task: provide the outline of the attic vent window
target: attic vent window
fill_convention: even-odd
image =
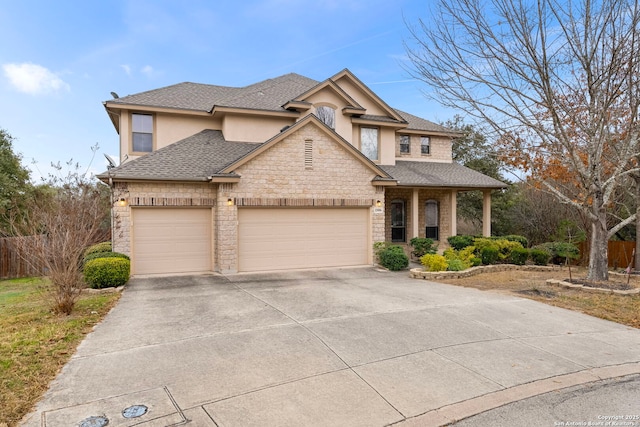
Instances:
[[[310,139],[306,139],[305,142],[304,147],[305,169],[309,170],[313,169],[313,141]]]

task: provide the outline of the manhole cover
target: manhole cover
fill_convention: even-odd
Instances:
[[[143,416],[148,411],[148,407],[144,405],[133,405],[123,410],[122,414],[124,418],[137,418]]]
[[[108,418],[105,417],[107,416],[91,416],[91,417],[85,419],[85,420],[81,421],[78,427],[102,427],[107,426],[109,422]]]

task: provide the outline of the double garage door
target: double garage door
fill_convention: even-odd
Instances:
[[[368,263],[369,243],[369,209],[330,208],[302,209],[266,209],[240,208],[238,212],[239,271],[258,271],[324,267],[363,265]]]
[[[238,270],[242,272],[363,265],[369,263],[370,233],[369,208],[268,209],[258,208],[238,208]],[[133,219],[132,238],[132,269],[134,274],[162,274],[203,272],[212,270],[212,218],[210,209],[181,209],[165,208],[149,209],[139,208],[132,210]]]

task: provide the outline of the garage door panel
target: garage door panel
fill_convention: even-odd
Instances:
[[[211,271],[211,209],[184,209],[162,208],[160,209],[133,209],[133,274],[164,274]]]
[[[368,264],[369,240],[369,209],[240,209],[238,213],[239,217],[239,271],[252,271],[356,265]]]

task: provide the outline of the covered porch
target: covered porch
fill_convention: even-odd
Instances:
[[[413,237],[430,238],[439,243],[439,248],[444,250],[448,245],[447,238],[457,234],[457,197],[459,192],[478,190],[483,192],[483,214],[482,235],[491,236],[491,197],[492,191],[506,188],[506,184],[456,163],[442,163],[398,161],[392,166],[382,166],[397,182],[397,186],[385,187],[385,241],[407,246]]]

